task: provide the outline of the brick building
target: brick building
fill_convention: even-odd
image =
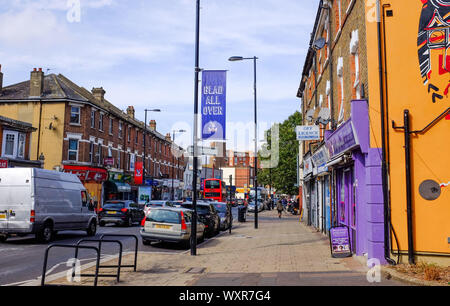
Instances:
[[[184,158],[173,158],[171,151],[172,142],[169,135],[164,136],[156,131],[156,123],[153,119],[145,129],[144,123],[136,119],[134,107],[129,105],[125,113],[105,99],[106,91],[102,88],[94,88],[90,91],[77,85],[61,74],[44,75],[42,69],[34,69],[29,80],[2,88],[0,96],[0,112],[9,115],[9,117],[31,123],[37,127],[37,136],[31,140],[31,157],[45,156],[44,169],[59,170],[77,174],[85,185],[94,199],[100,204],[102,200],[114,198],[136,200],[142,192],[153,193],[154,198],[160,197],[166,191],[162,180],[172,178],[181,180],[184,169]],[[143,170],[145,167],[146,175],[141,185],[135,183],[135,173]],[[146,132],[145,147],[144,146],[144,131]]]
[[[366,0],[320,0],[319,7],[303,69],[297,97],[302,99],[303,125],[318,126],[320,130],[320,138],[314,141],[305,141],[302,145],[302,152],[299,158],[303,167],[302,190],[305,211],[304,215],[308,223],[324,233],[329,234],[330,228],[336,226],[348,227],[350,234],[350,251],[359,255],[366,254],[371,258],[377,258],[384,262],[383,249],[383,203],[381,190],[381,155],[379,145],[370,143],[370,132],[372,123],[369,119],[369,109],[380,103],[378,99],[369,100],[369,87],[366,24]],[[371,86],[379,85],[372,82]]]

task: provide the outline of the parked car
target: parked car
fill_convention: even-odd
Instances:
[[[206,234],[208,237],[212,237],[220,232],[220,218],[215,208],[213,203],[203,202],[198,201],[197,204],[197,212],[198,218],[205,226],[206,230]],[[193,210],[193,206],[192,202],[184,202],[180,207],[184,208]]]
[[[255,210],[255,202],[254,200],[250,202],[247,207],[248,208],[248,212],[254,212]],[[258,212],[261,212],[264,208],[263,202],[260,200],[258,200]]]
[[[173,207],[174,205],[175,204],[170,201],[164,200],[153,200],[144,205],[144,212],[146,216],[150,210],[150,209],[154,208],[169,207]]]
[[[5,241],[12,235],[20,235],[35,234],[38,241],[47,243],[53,240],[58,231],[67,230],[85,230],[89,236],[95,236],[97,228],[98,220],[93,207],[89,200],[87,191],[76,175],[61,172],[30,168],[9,168],[0,170],[0,243]]]
[[[159,208],[151,209],[150,211],[142,221],[140,234],[144,245],[148,245],[153,241],[159,241],[181,243],[186,245],[189,243],[191,234],[192,218],[193,211],[188,209],[164,207],[165,208]],[[205,236],[205,227],[203,223],[198,220],[197,223],[197,239],[201,242]]]
[[[230,209],[228,207],[227,203],[219,202],[218,202],[213,203],[213,204],[220,218],[220,226],[221,230],[228,230],[232,223],[232,213]]]
[[[143,219],[144,215],[144,211],[140,208],[138,204],[133,201],[127,200],[112,200],[104,203],[103,207],[99,209],[98,214],[99,222],[100,226],[105,226],[106,224],[113,223],[117,225],[127,226],[131,226],[135,223],[139,222]]]

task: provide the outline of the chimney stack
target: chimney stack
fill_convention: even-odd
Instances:
[[[165,137],[166,141],[171,142],[171,140],[172,142],[171,137],[170,133],[167,133]]]
[[[102,103],[104,102],[104,98],[106,91],[102,88],[104,87],[99,87],[101,88],[93,88],[91,92],[92,92],[93,95],[98,102]]]
[[[129,106],[127,109],[127,111],[126,111],[128,116],[134,119],[135,117],[135,110],[133,106]]]
[[[1,63],[0,66],[0,95],[2,94],[3,84],[3,73],[1,71]]]
[[[38,71],[35,67],[31,73],[30,82],[30,92],[29,96],[32,97],[40,97],[43,95],[44,87],[44,74],[41,67]]]
[[[149,127],[150,125],[150,130],[155,131],[156,131],[156,122],[155,120],[151,120],[150,123]]]

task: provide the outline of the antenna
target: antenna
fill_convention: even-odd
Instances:
[[[317,122],[321,124],[326,125],[330,122],[331,118],[330,108],[322,108],[319,113],[316,123],[318,123]]]

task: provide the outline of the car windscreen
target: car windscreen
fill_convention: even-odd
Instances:
[[[215,207],[217,211],[224,213],[228,212],[227,211],[227,206],[224,204],[214,204]]]
[[[147,217],[147,221],[154,222],[166,223],[175,224],[181,224],[180,215],[179,213],[175,211],[161,210],[151,210],[148,216]]]
[[[206,214],[210,213],[210,209],[209,206],[203,205],[197,205],[197,212],[200,214]],[[181,207],[188,209],[193,209],[193,205],[191,204],[182,204]]]
[[[103,206],[104,209],[120,209],[125,208],[125,203],[121,202],[116,202],[112,203],[105,203]]]
[[[163,201],[159,201],[157,202],[151,202],[147,204],[146,203],[146,207],[160,207],[164,205],[164,202]]]

